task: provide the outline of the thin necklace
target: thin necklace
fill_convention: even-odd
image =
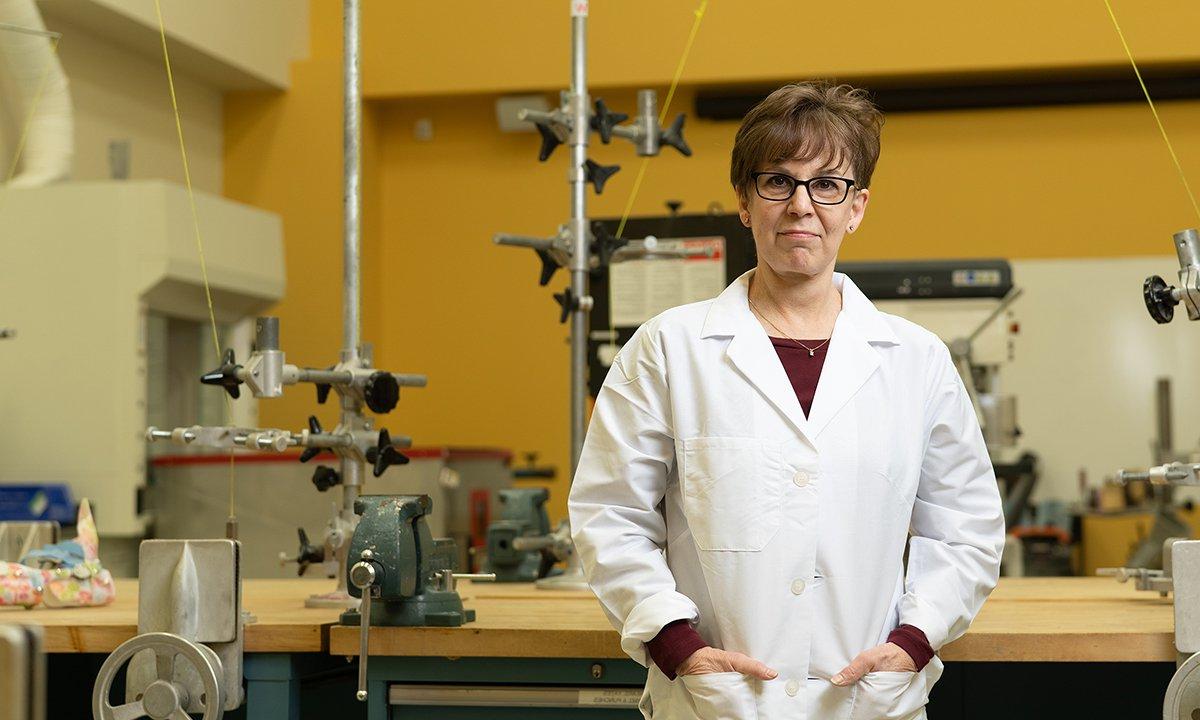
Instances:
[[[819,349],[829,342],[831,338],[827,338],[819,344],[813,347],[810,347],[792,337],[783,331],[768,318],[748,297],[747,299],[749,304],[753,310],[777,331],[786,338],[799,345],[807,351],[810,357],[815,357],[815,351]]]

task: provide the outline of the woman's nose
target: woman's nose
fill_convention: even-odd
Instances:
[[[790,213],[802,216],[814,212],[814,207],[811,198],[805,186],[797,186],[795,191],[788,202],[788,209]]]

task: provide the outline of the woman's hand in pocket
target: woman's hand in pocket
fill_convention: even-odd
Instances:
[[[848,666],[831,678],[833,684],[841,686],[851,685],[857,682],[867,673],[883,671],[916,672],[917,668],[913,660],[904,650],[894,643],[885,643],[864,651],[854,658]]]
[[[728,672],[736,672],[764,680],[771,680],[777,677],[778,673],[761,662],[741,653],[728,651],[710,647],[705,647],[695,652],[680,664],[676,671],[676,675],[697,675]]]

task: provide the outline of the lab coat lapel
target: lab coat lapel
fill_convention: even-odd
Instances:
[[[750,270],[739,277],[716,299],[707,316],[701,337],[718,339],[731,336],[726,349],[726,356],[739,373],[779,411],[801,434],[805,434],[806,420],[794,390],[768,336],[750,310],[747,302],[749,281],[754,271]]]
[[[811,438],[815,439],[839,411],[854,397],[880,365],[879,353],[869,342],[856,325],[852,316],[844,308],[836,322],[809,415],[807,430]]]
[[[805,416],[794,389],[770,340],[761,327],[747,329],[732,338],[727,349],[727,356],[744,377],[795,426],[796,430],[808,437]]]

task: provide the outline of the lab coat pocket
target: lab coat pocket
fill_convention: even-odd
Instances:
[[[867,673],[858,683],[849,720],[909,720],[922,717],[932,683],[940,673],[940,662],[935,668],[932,664],[925,672],[884,671]]]
[[[757,720],[757,708],[754,688],[755,680],[738,672],[712,673],[680,676],[693,704],[696,717],[702,720]]]
[[[780,528],[782,487],[787,480],[780,459],[780,442],[750,438],[702,437],[683,440],[682,498],[687,521],[697,546],[703,551],[759,551],[772,539]]]

